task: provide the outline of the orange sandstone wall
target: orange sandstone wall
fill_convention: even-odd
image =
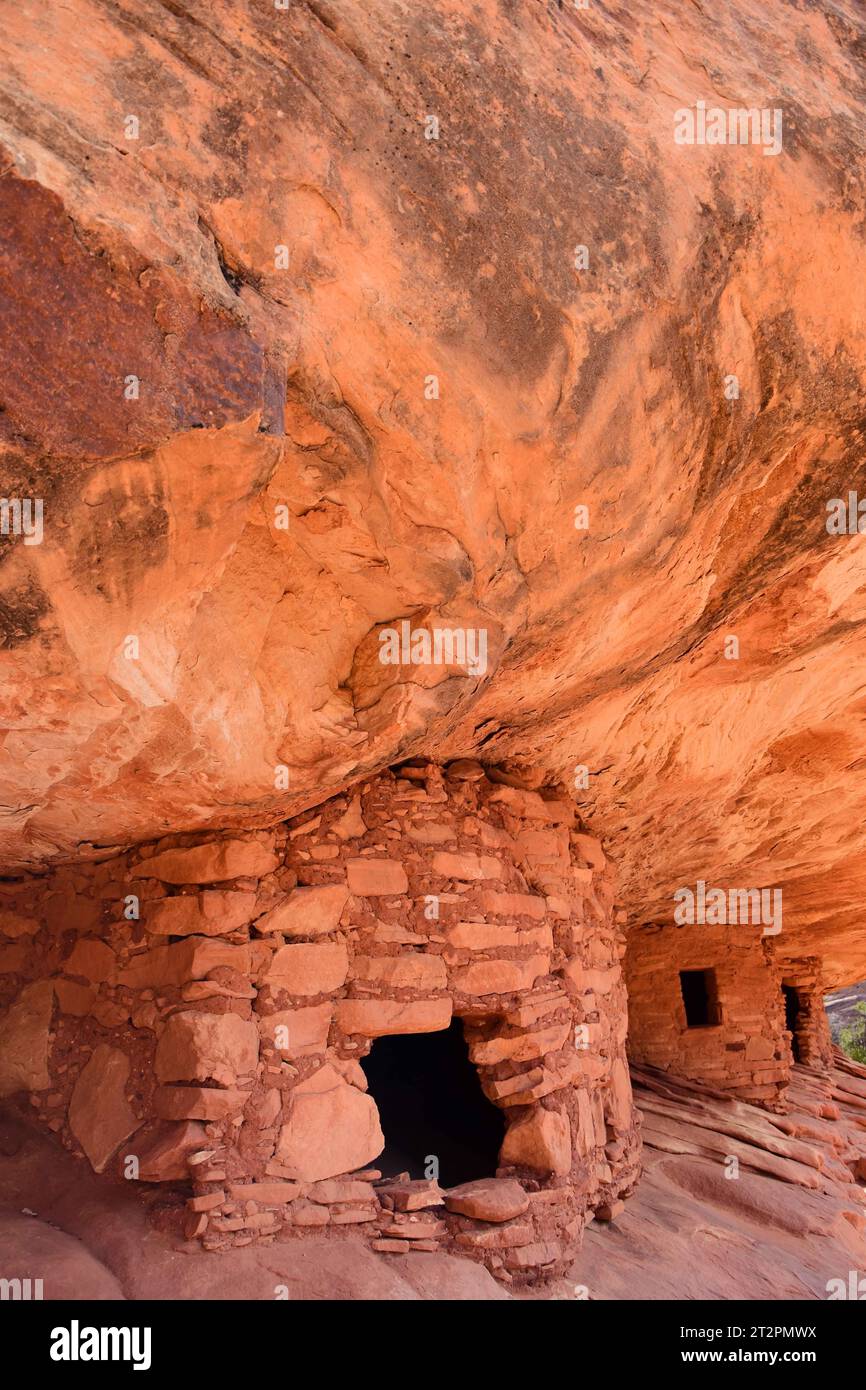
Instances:
[[[647,925],[630,932],[625,966],[628,994],[630,1058],[635,1062],[709,1084],[749,1100],[776,1106],[788,1083],[791,1063],[790,1040],[786,1033],[780,970],[775,961],[773,938],[762,938],[757,927],[702,925]],[[710,1026],[688,1027],[680,982],[680,971],[715,970],[720,1021]]]
[[[637,1180],[639,1147],[625,1055],[626,1003],[620,964],[625,942],[614,920],[612,882],[601,846],[578,825],[572,804],[552,789],[533,790],[490,779],[478,763],[463,761],[447,769],[419,763],[377,777],[272,831],[222,837],[174,836],[103,861],[61,868],[47,878],[7,881],[1,893],[0,1094],[27,1091],[38,1117],[101,1173],[176,1184],[187,1233],[215,1249],[317,1230],[362,1229],[381,1251],[455,1246],[508,1280],[564,1268],[588,1216],[611,1217]],[[442,1193],[435,1182],[382,1183],[374,1165],[385,1140],[360,1061],[383,1035],[441,1030],[459,1017],[485,1095],[503,1111],[507,1127],[494,1186],[466,1194]]]

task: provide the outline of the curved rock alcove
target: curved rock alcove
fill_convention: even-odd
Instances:
[[[274,1266],[302,1296],[427,1297],[437,1278],[469,1297],[637,1297],[825,1297],[841,1274],[866,1267],[866,1069],[829,1038],[823,997],[866,980],[864,496],[866,23],[859,0],[628,4],[558,0],[69,0],[8,6],[0,35],[0,1088],[0,1220],[18,1281],[54,1234],[94,1244],[71,1261],[119,1298],[227,1289],[272,1299]],[[64,1288],[62,1251],[47,1286]]]

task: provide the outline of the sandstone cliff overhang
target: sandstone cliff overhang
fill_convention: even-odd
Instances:
[[[855,3],[777,11],[747,0],[709,11],[675,0],[635,13],[523,1],[487,12],[450,0],[432,9],[388,1],[251,6],[78,3],[20,8],[4,23],[0,158],[0,383],[3,497],[44,503],[41,543],[6,528],[0,577],[4,709],[2,859],[11,870],[178,830],[271,825],[408,753],[530,758],[558,778],[586,768],[581,809],[615,843],[623,895],[644,920],[667,921],[673,891],[698,879],[782,887],[791,945],[822,956],[831,985],[866,974],[862,679],[865,551],[856,530],[863,469],[864,14]],[[404,621],[488,633],[485,670],[385,666],[376,659],[379,633]],[[781,145],[682,143],[682,114],[700,104],[783,112]],[[828,505],[854,495],[854,534],[828,531]]]

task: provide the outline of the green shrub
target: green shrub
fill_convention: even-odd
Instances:
[[[842,1049],[851,1059],[857,1062],[866,1064],[866,1002],[861,1001],[855,1007],[855,1011],[859,1016],[855,1021],[841,1029],[839,1037],[839,1042]]]

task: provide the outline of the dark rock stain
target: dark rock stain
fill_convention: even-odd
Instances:
[[[0,403],[0,440],[26,439],[34,446],[76,461],[129,455],[198,424],[216,429],[250,414],[261,405],[263,352],[239,323],[191,293],[168,268],[153,269],[118,257],[115,265],[106,247],[96,251],[77,231],[56,195],[38,185],[8,174],[0,179]],[[124,382],[132,374],[140,379],[139,399],[124,399]],[[169,304],[178,328],[167,336],[160,329]]]

